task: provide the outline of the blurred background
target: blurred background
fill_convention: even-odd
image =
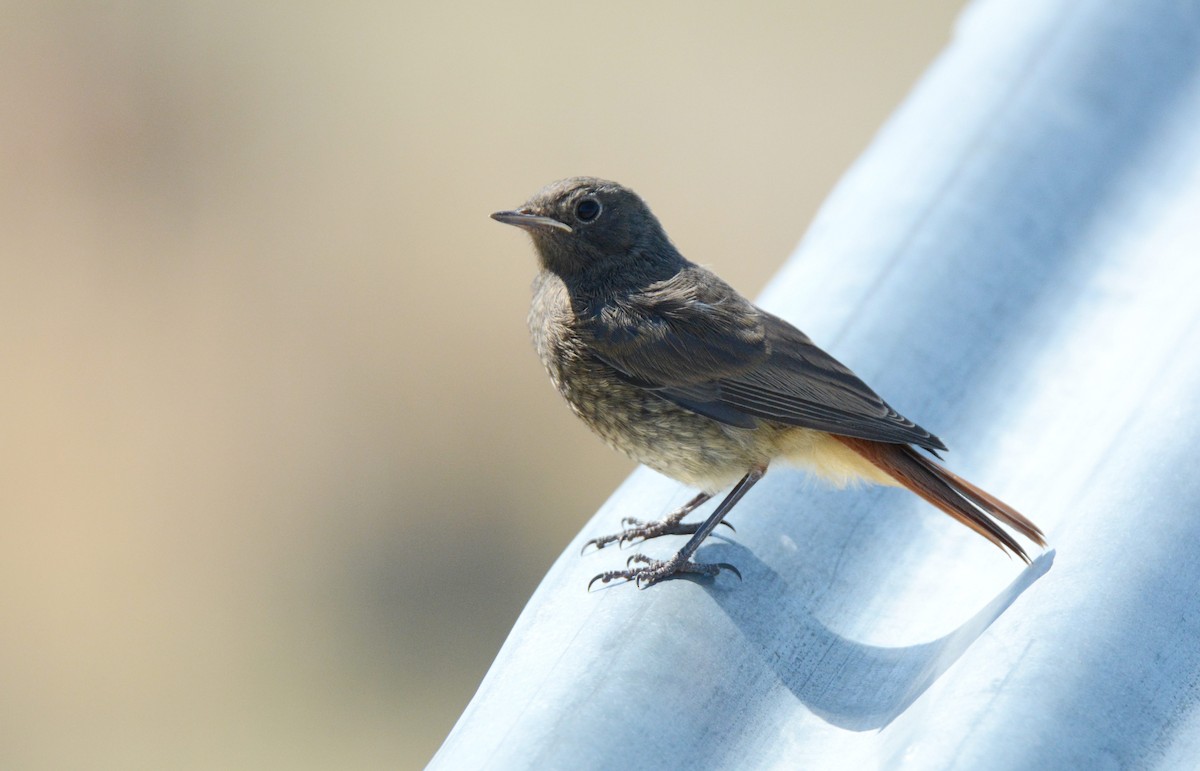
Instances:
[[[825,195],[948,39],[961,1],[652,4],[394,3],[132,2],[98,5],[8,0],[0,27],[0,721],[2,768],[404,768],[424,765],[463,710],[540,576],[633,465],[594,440],[555,395],[528,341],[524,322],[535,263],[527,236],[487,219],[555,178],[587,173],[623,181],[647,198],[681,250],[753,296],[790,252]]]

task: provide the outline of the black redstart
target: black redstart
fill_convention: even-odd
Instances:
[[[776,458],[794,462],[840,485],[855,479],[907,488],[993,543],[1029,562],[1026,552],[1000,522],[1044,547],[1043,532],[1017,511],[918,452],[913,445],[934,454],[946,448],[937,437],[896,412],[855,375],[788,322],[755,306],[713,273],[687,260],[677,251],[646,204],[631,190],[609,181],[580,176],[546,185],[518,210],[495,212],[491,218],[529,231],[541,263],[528,320],[535,346],[554,384],[575,413],[608,444],[644,464],[703,492],[659,522],[626,521],[623,533],[589,541],[599,549],[613,542],[675,534],[693,535],[679,552],[664,562],[635,553],[628,569],[601,573],[592,582],[624,578],[644,587],[683,572],[712,576],[733,565],[697,563],[690,559],[700,545]],[[683,524],[684,517],[731,483],[734,488],[702,524]]]

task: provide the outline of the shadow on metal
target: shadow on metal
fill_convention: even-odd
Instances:
[[[712,598],[797,699],[830,724],[857,732],[885,728],[923,694],[1025,590],[1050,570],[1056,552],[1048,550],[1032,562],[1007,587],[953,631],[933,641],[905,647],[881,647],[854,642],[828,628],[811,614],[807,594],[789,589],[785,580],[743,546],[729,544],[701,549],[700,561],[727,561],[736,564],[745,576],[746,592],[712,591],[713,581],[696,581],[707,587]],[[747,595],[756,586],[782,587],[784,591],[772,591],[772,608],[768,614]],[[779,634],[780,628],[789,630],[787,637]]]

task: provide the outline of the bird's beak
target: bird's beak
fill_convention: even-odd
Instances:
[[[534,214],[526,209],[517,211],[502,211],[491,214],[491,218],[497,221],[527,229],[533,229],[542,227],[559,229],[569,233],[574,231],[569,225],[549,217]]]

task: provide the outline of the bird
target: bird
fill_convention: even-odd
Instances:
[[[1040,546],[1046,546],[1042,531],[1018,511],[934,461],[947,446],[935,435],[901,415],[852,372],[789,322],[755,305],[711,271],[683,257],[647,204],[632,190],[609,180],[580,176],[545,185],[517,209],[493,212],[492,219],[525,230],[531,236],[538,262],[528,323],[534,346],[554,385],[572,410],[600,439],[638,462],[701,492],[658,522],[625,518],[622,532],[588,540],[583,549],[678,534],[692,536],[678,552],[664,561],[634,553],[624,569],[602,572],[589,582],[633,581],[640,589],[680,576],[716,577],[724,568],[741,577],[734,564],[695,562],[695,551],[776,461],[797,465],[839,486],[856,481],[906,488],[1000,548],[1029,564],[1028,552],[1005,526]],[[727,487],[731,490],[702,523],[684,523],[683,519]]]

